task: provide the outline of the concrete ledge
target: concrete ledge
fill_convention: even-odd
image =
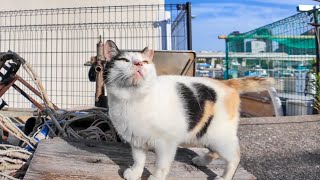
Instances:
[[[240,118],[240,125],[246,125],[251,124],[249,125],[260,124],[268,124],[287,123],[296,123],[309,122],[313,122],[320,121],[320,115],[306,115],[302,116],[291,116],[273,117],[260,117],[244,118]]]
[[[97,143],[71,140],[66,140],[59,138],[50,139],[41,141],[37,148],[30,165],[24,178],[25,180],[44,179],[92,179],[111,180],[122,179],[122,175],[125,169],[132,165],[133,163],[130,146],[117,143],[111,143],[101,142]],[[167,179],[170,180],[183,179],[197,179],[202,180],[213,179],[217,174],[221,176],[223,172],[224,162],[220,160],[214,161],[207,167],[199,168],[191,164],[191,159],[197,155],[204,153],[205,149],[201,148],[179,148]],[[154,169],[154,165],[155,157],[154,153],[148,152],[146,165],[141,179],[146,179]],[[240,166],[239,166],[233,180],[251,180],[256,179],[253,175],[249,173]]]

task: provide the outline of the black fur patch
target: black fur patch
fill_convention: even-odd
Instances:
[[[110,71],[114,66],[114,64],[117,60],[122,54],[122,52],[121,52],[111,60],[105,64],[105,67],[103,75],[105,80],[106,78],[106,82],[109,82],[108,76],[109,78]]]
[[[192,88],[187,87],[186,85],[182,83],[178,83],[177,85],[177,89],[181,99],[185,107],[187,117],[188,117],[189,126],[188,131],[192,130],[198,123],[201,119],[204,113],[205,103],[206,101],[210,101],[214,103],[216,102],[216,97],[217,99],[216,93],[213,89],[205,85],[200,83],[196,83],[192,84]],[[201,130],[199,136],[202,136],[206,131],[210,123],[209,121]],[[194,88],[194,91],[191,89]]]
[[[179,83],[177,84],[178,92],[179,94],[181,99],[184,104],[186,111],[187,116],[189,119],[189,126],[188,130],[190,130],[194,128],[197,123],[197,119],[200,119],[201,113],[201,106],[198,101],[196,96],[192,90],[188,87],[185,85],[181,83]]]
[[[198,137],[196,138],[200,138],[206,133],[209,126],[213,117],[213,115],[211,115],[208,119],[206,123],[205,122],[205,126],[203,126],[199,132],[198,132],[196,136]]]
[[[216,101],[216,92],[211,88],[203,84],[199,83],[194,83],[193,86],[196,90],[197,96],[199,100],[199,102],[203,105],[204,105],[204,101],[206,101],[207,100],[215,103]]]

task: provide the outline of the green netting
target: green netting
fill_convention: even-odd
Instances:
[[[231,35],[228,36],[228,40],[231,42],[234,42],[246,39],[255,39],[259,40],[264,39],[266,40],[278,42],[280,44],[284,45],[288,47],[302,49],[313,49],[316,47],[315,44],[315,36],[313,35],[308,35],[288,36],[279,36],[269,35],[265,34],[267,35],[249,35],[245,36],[241,35],[237,36]]]
[[[310,74],[313,68],[314,61],[316,58],[316,47],[315,28],[309,24],[314,22],[314,16],[313,12],[303,12],[281,20],[244,33],[234,32],[228,35],[226,47],[226,60],[224,66],[224,78],[234,78],[248,76],[273,77],[276,81],[275,86],[277,92],[282,102],[284,115],[299,115],[312,113],[313,95],[315,92],[309,84],[308,80],[313,78]]]
[[[232,42],[236,42],[248,40],[252,39],[261,40],[273,41],[290,48],[307,49],[315,49],[315,39],[314,32],[310,30],[314,28],[307,23],[312,22],[313,18],[312,17],[312,13],[308,12],[304,13],[300,13],[295,15],[273,23],[267,25],[245,33],[235,35],[231,33],[228,37],[228,41],[232,43]]]

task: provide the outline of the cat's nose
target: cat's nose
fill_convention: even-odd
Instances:
[[[143,64],[144,63],[137,61],[139,62],[135,62],[134,65],[137,66],[142,66]]]

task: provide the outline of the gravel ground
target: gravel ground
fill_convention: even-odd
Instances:
[[[320,180],[320,116],[296,116],[297,117],[269,118],[242,118],[239,129],[239,135],[242,153],[241,164],[245,169],[257,177],[257,179],[268,179],[295,180],[297,179]]]

